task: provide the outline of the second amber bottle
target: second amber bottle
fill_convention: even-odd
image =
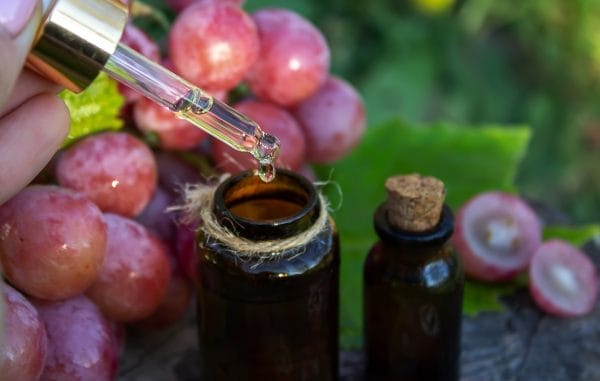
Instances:
[[[434,178],[412,175],[392,178],[387,180],[388,201],[380,206],[374,217],[375,230],[380,239],[373,247],[367,257],[364,268],[364,308],[365,342],[368,381],[457,381],[459,377],[459,365],[462,301],[464,278],[462,269],[457,255],[448,243],[453,231],[453,218],[450,209],[443,204],[445,191],[441,182]]]

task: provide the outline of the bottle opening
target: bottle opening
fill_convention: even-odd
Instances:
[[[298,234],[309,228],[319,216],[319,202],[315,188],[307,179],[293,172],[284,170],[278,170],[278,175],[272,182],[266,183],[249,171],[244,172],[229,179],[219,186],[215,193],[214,213],[221,223],[233,231],[246,238],[258,240],[284,238]]]

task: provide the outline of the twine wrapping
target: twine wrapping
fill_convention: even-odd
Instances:
[[[291,249],[304,246],[327,228],[328,218],[328,204],[324,196],[319,192],[320,207],[319,216],[313,225],[308,229],[296,235],[282,239],[254,241],[243,237],[221,224],[213,213],[214,199],[214,193],[218,186],[227,177],[222,177],[217,185],[195,184],[186,184],[184,191],[184,205],[174,208],[183,211],[188,217],[193,219],[200,217],[202,222],[198,229],[209,237],[224,244],[240,257],[264,259],[272,259]]]

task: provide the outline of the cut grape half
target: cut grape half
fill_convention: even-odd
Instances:
[[[456,220],[456,229],[452,241],[462,258],[466,274],[476,279],[488,281],[498,281],[510,279],[526,268],[533,254],[541,242],[541,225],[534,211],[519,197],[500,192],[487,192],[474,197],[470,200],[459,210]]]
[[[592,262],[585,254],[575,247],[563,241],[557,240],[550,240],[540,246],[533,256],[529,270],[530,282],[529,286],[531,295],[538,306],[545,311],[551,314],[564,317],[582,316],[590,312],[594,306],[598,293],[598,275]]]

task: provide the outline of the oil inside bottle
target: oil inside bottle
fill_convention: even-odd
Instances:
[[[277,197],[269,197],[267,198],[259,198],[250,200],[234,205],[230,207],[231,212],[236,215],[251,220],[265,222],[273,221],[283,219],[300,212],[302,208],[302,206],[292,200],[276,198]]]
[[[271,182],[275,177],[276,173],[274,163],[279,154],[280,146],[278,138],[272,135],[263,132],[256,123],[233,109],[197,88],[193,88],[173,105],[172,110],[180,117],[200,126],[222,141],[238,150],[250,153],[258,161],[258,167],[255,172],[263,182]],[[194,117],[200,115],[204,116],[201,118]]]

